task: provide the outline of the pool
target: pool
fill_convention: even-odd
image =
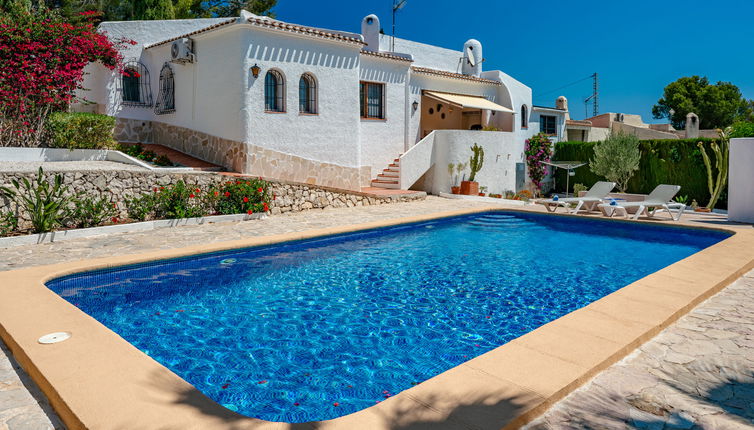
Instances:
[[[301,422],[334,418],[361,410],[507,342],[729,236],[725,233],[641,224],[512,212],[490,212],[275,245],[228,251],[83,273],[49,281],[48,287],[227,408],[249,416],[272,421]]]

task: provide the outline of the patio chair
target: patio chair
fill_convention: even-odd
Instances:
[[[636,220],[644,213],[650,218],[655,216],[658,212],[667,211],[673,221],[678,221],[687,206],[681,203],[672,202],[672,200],[679,191],[681,187],[677,185],[660,184],[643,201],[631,202],[618,202],[604,203],[598,205],[599,210],[606,216],[611,217],[616,214],[629,218],[628,209],[635,207],[636,211],[632,218]]]
[[[572,197],[553,199],[541,199],[535,202],[544,205],[548,212],[555,212],[558,207],[564,207],[568,213],[578,213],[580,210],[591,211],[595,209],[595,205],[602,202],[605,197],[612,191],[616,184],[612,182],[601,181],[596,183],[588,190],[584,196],[578,197]],[[576,204],[575,208],[571,208],[571,204]]]

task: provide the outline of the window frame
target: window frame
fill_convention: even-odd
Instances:
[[[520,120],[521,129],[528,129],[529,124],[528,109],[527,105],[523,104],[522,106],[521,104],[521,122]]]
[[[540,132],[546,134],[550,136],[554,136],[558,134],[558,117],[555,115],[540,115]],[[546,128],[545,122],[545,118],[551,118],[553,122],[552,125],[552,132],[548,132]]]
[[[285,77],[282,72],[277,69],[269,69],[265,75],[264,88],[264,111],[267,113],[286,113],[286,86]],[[268,100],[269,93],[268,92],[271,87],[273,92],[272,96],[276,106],[271,105]],[[276,78],[276,82],[271,86],[268,81],[268,77]]]
[[[386,85],[384,82],[360,81],[359,84],[360,108],[360,116],[362,120],[368,120],[385,121],[387,118],[385,98],[386,96]],[[369,116],[369,87],[380,87],[380,100],[379,109],[380,111],[378,116]]]
[[[317,81],[313,74],[307,72],[302,74],[299,81],[299,114],[304,115],[318,115],[318,90]],[[307,86],[305,89],[301,87],[305,82]],[[302,99],[302,91],[304,91],[304,96]]]
[[[175,76],[171,66],[166,61],[160,72],[159,81],[159,89],[156,103],[155,104],[155,114],[159,115],[173,113],[175,112]]]
[[[152,92],[149,72],[144,64],[136,60],[129,60],[124,64],[119,81],[120,88],[119,89],[120,101],[123,106],[136,107],[152,107]]]

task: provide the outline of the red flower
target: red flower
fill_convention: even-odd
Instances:
[[[218,190],[217,192],[216,190],[214,193],[214,196],[218,196],[219,194]]]
[[[195,191],[196,193],[200,193],[201,192],[199,188],[196,188]]]
[[[263,211],[266,212],[270,209],[269,208],[267,203],[263,203]]]
[[[247,212],[248,215],[251,215],[253,212],[252,208],[251,210],[250,208]]]
[[[117,208],[117,204],[115,203],[113,203],[112,206],[113,208]]]
[[[256,190],[260,193],[264,192],[263,191],[263,188],[261,187],[260,187]]]
[[[243,197],[243,202],[246,203],[249,201],[248,197]]]
[[[116,217],[112,217],[111,220],[114,223],[118,223],[118,218]]]
[[[154,192],[157,192],[158,190],[155,186],[153,189]]]
[[[276,194],[273,194],[273,200],[276,200]]]
[[[224,193],[225,198],[226,197],[230,197],[231,193],[227,191]]]
[[[164,187],[160,187],[160,191],[164,190],[165,188]]]
[[[194,198],[195,196],[193,193],[189,195],[189,198]]]

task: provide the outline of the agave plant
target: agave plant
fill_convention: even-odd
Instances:
[[[20,182],[16,179],[10,180],[15,190],[5,187],[0,187],[0,193],[8,198],[17,199],[17,203],[26,210],[31,219],[32,228],[35,233],[48,232],[61,225],[68,216],[71,197],[67,196],[69,187],[63,185],[63,178],[61,174],[56,174],[52,183],[46,180],[42,169],[40,166],[36,180],[31,182],[25,177]]]

